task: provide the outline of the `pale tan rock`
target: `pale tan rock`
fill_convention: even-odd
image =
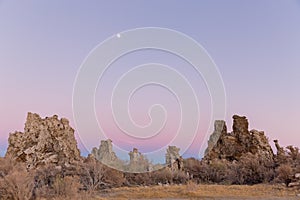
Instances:
[[[105,164],[110,165],[114,165],[114,163],[118,161],[118,159],[114,151],[113,150],[112,144],[112,140],[108,139],[109,140],[102,140],[98,150],[96,147],[93,148],[91,153],[95,158],[96,159],[100,161]]]
[[[210,136],[208,143],[208,146],[206,150],[205,151],[205,156],[208,152],[212,151],[211,150],[216,144],[220,137],[222,133],[225,134],[227,133],[227,129],[226,124],[224,120],[216,120],[214,124],[214,131]]]
[[[144,155],[140,152],[139,152],[137,148],[133,148],[133,150],[128,153],[130,158],[128,171],[131,172],[142,172],[151,171],[152,169],[152,165]]]
[[[248,129],[249,124],[247,118],[243,116],[233,115],[233,132],[229,133],[226,132],[226,125],[223,125],[224,128],[222,130],[217,128],[216,124],[221,123],[217,121],[215,124],[215,130],[213,134],[217,134],[218,139],[214,146],[208,148],[205,155],[204,160],[210,162],[211,160],[218,159],[230,161],[230,162],[237,161],[243,156],[245,156],[249,153],[257,156],[269,161],[274,162],[274,154],[268,140],[263,131],[251,130],[250,132]]]
[[[35,168],[41,165],[50,164],[63,165],[66,163],[71,163],[76,162],[81,160],[80,152],[77,147],[77,143],[74,136],[74,130],[69,125],[69,120],[62,118],[64,119],[59,120],[57,115],[43,119],[37,114],[32,113],[28,113],[24,129],[24,133],[20,132],[10,133],[8,141],[9,145],[7,151],[6,156],[10,156],[18,161],[25,162],[28,168]]]
[[[288,187],[291,187],[300,186],[300,183],[298,182],[292,182],[288,184]]]
[[[128,153],[130,158],[130,164],[134,164],[139,162],[140,160],[144,160],[144,156],[139,152],[137,148],[133,148],[133,150]]]
[[[166,154],[166,165],[172,170],[182,170],[183,168],[183,158],[179,155],[180,148],[179,148],[175,146],[168,146],[168,148]]]

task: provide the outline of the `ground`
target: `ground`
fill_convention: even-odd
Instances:
[[[106,190],[99,194],[100,199],[144,199],[162,199],[166,200],[173,199],[217,199],[215,200],[240,199],[250,200],[259,199],[269,200],[273,199],[284,200],[288,199],[289,200],[300,199],[297,195],[300,191],[292,188],[287,188],[281,185],[262,185],[264,184],[250,186],[230,185],[199,185],[192,183],[185,185],[159,186],[151,186],[127,187],[117,188]]]

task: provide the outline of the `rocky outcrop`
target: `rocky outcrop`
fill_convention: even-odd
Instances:
[[[212,150],[213,147],[215,146],[221,135],[222,134],[227,134],[227,129],[226,124],[224,120],[216,120],[214,124],[214,131],[210,136],[208,143],[208,146],[205,152],[205,155]]]
[[[141,172],[152,171],[152,165],[144,155],[140,152],[139,152],[137,148],[133,148],[133,150],[128,153],[130,158],[128,170],[130,172]]]
[[[278,140],[274,140],[272,141],[276,144],[275,145],[277,152],[277,156],[285,156],[285,152],[283,147],[280,146]]]
[[[183,168],[183,158],[179,155],[180,148],[179,148],[175,146],[169,146],[166,153],[166,165],[172,169],[173,170],[182,170]]]
[[[168,146],[168,148],[166,152],[165,159],[166,157],[166,164],[171,166],[176,160],[177,159],[180,157],[179,150],[180,152],[180,148],[179,148],[175,146]]]
[[[251,130],[250,132],[248,129],[249,124],[247,118],[243,116],[233,115],[233,130],[231,133],[227,133],[226,129],[226,125],[224,124],[222,129],[217,127],[221,126],[221,122],[216,121],[215,125],[215,129],[214,134],[217,134],[218,140],[212,148],[212,142],[209,142],[208,147],[204,160],[208,161],[216,159],[224,159],[230,161],[239,160],[243,155],[247,155],[249,153],[260,157],[266,160],[273,161],[274,155],[271,147],[266,136],[263,131]]]
[[[92,153],[95,158],[103,163],[103,164],[112,165],[116,162],[117,162],[118,159],[114,151],[113,152],[112,144],[112,140],[108,139],[109,140],[102,140],[98,150],[96,147],[92,149]]]
[[[142,160],[144,160],[144,156],[139,152],[137,148],[133,148],[133,150],[128,153],[130,158],[130,164],[135,164]]]
[[[80,152],[77,147],[77,143],[74,136],[74,129],[69,125],[69,121],[64,118],[59,119],[57,115],[56,115],[42,119],[38,114],[28,113],[25,125],[24,133],[20,132],[10,133],[8,141],[8,147],[6,155],[18,161],[25,162],[28,168],[35,168],[41,165],[50,164],[61,165],[69,165],[73,163],[81,160]]]
[[[233,127],[233,133],[237,136],[245,136],[249,133],[248,128],[249,125],[248,122],[247,118],[245,116],[241,116],[235,115],[231,118],[233,118],[233,124],[232,129]]]

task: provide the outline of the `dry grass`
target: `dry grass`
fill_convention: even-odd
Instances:
[[[190,182],[186,185],[161,186],[141,187],[129,187],[115,188],[110,190],[105,193],[101,194],[101,199],[148,199],[161,198],[165,199],[176,198],[200,199],[207,198],[222,198],[227,197],[228,199],[235,198],[240,199],[244,199],[250,197],[256,199],[271,199],[280,198],[285,199],[292,198],[296,198],[297,191],[293,189],[290,189],[280,185],[255,185],[251,186],[239,185],[199,185]]]

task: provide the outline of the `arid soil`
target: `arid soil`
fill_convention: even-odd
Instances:
[[[198,185],[193,183],[186,185],[164,186],[138,187],[130,187],[116,188],[107,190],[99,195],[101,199],[164,199],[216,199],[220,200],[235,199],[243,199],[248,200],[253,199],[262,199],[267,200],[276,199],[281,200],[286,199],[293,200],[300,199],[297,195],[300,191],[291,188],[287,188],[281,185],[262,185],[264,184],[250,186],[232,185]]]

